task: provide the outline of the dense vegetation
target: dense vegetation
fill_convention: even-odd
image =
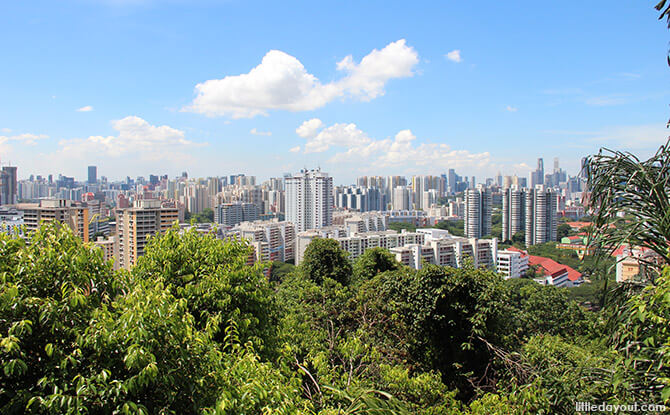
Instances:
[[[668,374],[670,299],[670,270],[666,270],[654,286],[620,297],[616,307],[595,313],[583,309],[561,289],[541,286],[529,280],[506,280],[485,269],[428,266],[418,271],[399,265],[387,251],[372,248],[351,265],[338,245],[322,240],[310,246],[300,267],[288,267],[272,282],[265,278],[262,265],[246,266],[249,246],[236,242],[222,242],[193,230],[181,234],[177,228],[151,240],[146,253],[131,272],[113,270],[99,250],[81,242],[65,226],[50,225],[33,234],[29,242],[0,234],[0,413],[218,413],[222,414],[291,413],[320,414],[571,413],[575,399],[625,403],[642,398],[652,402],[669,402]]]

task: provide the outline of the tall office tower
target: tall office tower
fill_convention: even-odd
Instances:
[[[542,158],[538,158],[538,165],[537,169],[533,172],[531,172],[531,187],[535,188],[534,187],[539,184],[544,184],[544,173],[543,160]]]
[[[97,182],[97,166],[88,166],[88,181],[87,179],[88,184],[96,184]]]
[[[448,183],[447,183],[450,193],[454,193],[457,192],[456,183],[456,174],[454,169],[449,169],[448,172]]]
[[[5,166],[0,172],[0,205],[12,204],[16,204],[18,200],[17,167]]]
[[[554,159],[554,168],[553,172],[555,173],[559,172],[560,168],[559,167],[559,159],[560,158],[556,157]]]
[[[495,184],[500,187],[503,187],[503,177],[500,171],[499,171],[497,176],[496,177]]]
[[[333,206],[333,180],[327,173],[323,172],[319,169],[313,170],[301,170],[300,173],[285,179],[286,191],[286,220],[295,224],[298,232],[300,232],[311,229],[317,229],[332,224]]]
[[[471,179],[470,183],[470,187],[471,189],[475,189],[476,187],[476,180],[475,176],[472,176]]]
[[[526,225],[526,191],[518,189],[518,186],[511,186],[511,187],[503,190],[502,205],[503,210],[502,217],[502,240],[505,241],[512,240],[512,237],[518,232],[525,231]]]
[[[393,189],[392,206],[393,210],[410,210],[412,202],[411,197],[411,191],[405,186],[398,186]]]
[[[411,180],[412,180],[412,190],[414,197],[414,201],[415,205],[413,209],[420,210],[424,209],[423,202],[423,193],[429,189],[428,183],[430,178],[426,176],[413,176]]]
[[[556,240],[557,236],[557,214],[558,194],[552,189],[546,188],[541,184],[532,189],[529,189],[526,198],[526,229],[525,233],[526,241],[526,245],[534,245]]]
[[[114,242],[118,244],[117,250],[119,267],[129,269],[136,264],[137,259],[144,254],[144,250],[147,243],[147,237],[166,232],[179,217],[178,207],[162,207],[160,200],[152,199],[140,199],[135,202],[135,206],[130,208],[117,210],[116,224],[117,230],[117,237]]]
[[[490,189],[486,188],[479,184],[476,189],[469,189],[465,191],[464,234],[470,238],[481,238],[491,234],[492,218],[492,197]]]

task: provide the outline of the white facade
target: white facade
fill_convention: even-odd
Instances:
[[[527,255],[523,256],[520,252],[503,250],[504,251],[498,251],[497,256],[497,273],[504,275],[504,279],[517,278],[524,276],[528,268],[528,261],[529,259]]]
[[[521,231],[525,231],[526,225],[526,200],[527,192],[513,185],[509,188],[503,190],[502,201],[503,214],[502,215],[502,240],[505,241],[512,240],[512,237],[517,233]]]
[[[533,189],[529,189],[526,198],[526,219],[525,242],[527,246],[553,241],[557,240],[557,227],[558,223],[557,214],[557,194],[552,188],[546,188],[542,185],[538,185]]]
[[[464,224],[464,232],[467,237],[472,238],[480,238],[491,234],[492,219],[492,197],[490,189],[478,185],[476,189],[472,189],[466,190],[465,195]]]
[[[285,178],[286,190],[286,220],[295,224],[298,232],[300,232],[311,229],[318,229],[332,224],[333,206],[333,185],[332,178],[328,174],[317,169],[318,170],[304,170],[292,177]]]

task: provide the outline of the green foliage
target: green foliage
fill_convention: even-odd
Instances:
[[[194,228],[182,233],[176,225],[164,234],[151,239],[145,250],[145,255],[139,259],[132,272],[136,278],[154,283],[161,282],[176,298],[185,300],[189,311],[195,318],[196,327],[203,329],[214,318],[218,318],[221,325],[233,319],[238,323],[240,338],[243,343],[251,341],[256,349],[263,354],[275,354],[277,315],[270,284],[262,273],[262,263],[251,266],[245,265],[252,248],[242,242],[234,241],[222,242],[210,234],[201,235]],[[214,340],[222,342],[223,325]]]
[[[111,264],[103,262],[101,250],[88,247],[65,226],[50,223],[32,234],[28,245],[0,233],[0,359],[3,368],[0,374],[0,413],[22,413],[29,402],[40,399],[48,399],[47,404],[50,412],[73,412],[68,409],[79,405],[74,396],[79,368],[86,363],[87,357],[80,344],[81,337],[95,309],[110,301],[123,285],[122,277],[115,279]],[[48,398],[62,394],[73,401],[66,402]]]
[[[447,230],[451,234],[457,236],[464,236],[464,220],[445,220],[447,221],[442,221],[436,224],[436,228]]]
[[[409,232],[415,232],[416,230],[416,226],[414,223],[406,222],[392,222],[388,224],[388,229],[394,230],[398,232],[405,230]]]
[[[670,404],[670,267],[666,266],[655,285],[649,285],[640,292],[624,292],[622,304],[613,303],[610,307],[613,313],[611,322],[614,326],[612,345],[618,353],[614,383],[617,392],[625,398]]]
[[[568,236],[572,234],[572,228],[568,225],[564,223],[563,223],[559,225],[558,224],[557,233],[557,237],[559,241],[563,238]]]
[[[502,278],[492,272],[481,269],[455,269],[446,267],[428,266],[417,272],[411,281],[407,293],[408,324],[412,339],[412,354],[429,367],[440,371],[447,384],[458,388],[459,392],[465,397],[472,393],[472,384],[467,380],[472,377],[482,378],[491,359],[490,351],[484,339],[489,339],[495,343],[502,343],[509,323],[506,319],[507,299],[504,293]]]
[[[593,228],[589,235],[590,245],[598,249],[596,253],[606,256],[623,244],[631,246],[648,248],[660,256],[666,263],[670,263],[670,251],[667,246],[670,239],[670,170],[670,139],[650,159],[642,161],[632,154],[604,149],[588,159],[588,184],[590,192],[590,204],[594,213]]]
[[[500,241],[502,238],[502,213],[495,213],[493,214],[492,215],[492,221],[491,236],[494,237],[498,238]]]
[[[286,276],[296,271],[296,266],[292,264],[278,261],[273,261],[270,266],[270,280],[275,282],[279,282],[283,280]]]
[[[519,231],[512,236],[512,242],[516,244],[525,244],[525,231]]]
[[[393,254],[391,254],[388,250],[378,247],[376,248],[368,249],[358,258],[353,267],[353,276],[359,281],[364,281],[369,280],[379,273],[395,270],[400,268],[401,264],[397,262]]]
[[[77,394],[88,409],[101,404],[116,411],[123,411],[124,405],[130,403],[151,413],[198,413],[199,409],[213,404],[216,394],[215,384],[221,358],[219,347],[211,340],[218,327],[215,321],[203,330],[194,330],[194,317],[189,313],[186,299],[176,299],[160,282],[139,281],[128,294],[119,297],[108,306],[100,308],[93,314],[92,323],[85,331],[81,341],[83,348],[91,353],[91,357],[107,374],[106,379],[100,380],[95,371],[80,378]]]
[[[550,414],[573,414],[575,409],[575,401],[606,402],[611,396],[611,368],[614,354],[606,349],[596,344],[588,343],[580,345],[569,342],[557,336],[541,334],[534,337],[524,346],[523,355],[524,361],[528,363],[532,373],[532,384],[537,388],[544,391],[551,407]]]
[[[544,286],[527,279],[511,279],[504,282],[509,290],[509,303],[515,310],[513,322],[516,329],[516,335],[523,340],[527,340],[530,336],[539,333],[569,337],[586,334],[590,326],[586,311],[568,297],[568,293],[570,289],[551,286]]]
[[[214,223],[214,211],[209,208],[205,208],[202,212],[193,214],[189,213],[191,212],[186,212],[185,217],[185,221],[193,221],[196,223]]]
[[[347,286],[352,274],[352,265],[348,258],[348,253],[341,248],[338,242],[332,239],[326,239],[318,238],[311,241],[306,250],[302,261],[300,265],[300,269],[304,277],[309,279],[319,284],[323,284],[326,279],[331,279]]]

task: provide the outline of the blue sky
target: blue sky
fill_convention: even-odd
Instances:
[[[556,156],[570,173],[575,175],[580,158],[606,146],[648,155],[666,140],[670,86],[665,58],[669,36],[665,23],[658,21],[652,2],[571,1],[555,2],[397,2],[393,1],[281,2],[233,1],[69,0],[4,2],[0,11],[0,162],[19,166],[19,175],[59,173],[85,179],[87,164],[98,164],[99,174],[113,178],[153,174],[204,176],[246,173],[263,178],[318,165],[333,175],[337,183],[349,183],[362,174],[440,174],[451,168],[480,180],[498,173],[527,175],[540,156],[549,167]]]

